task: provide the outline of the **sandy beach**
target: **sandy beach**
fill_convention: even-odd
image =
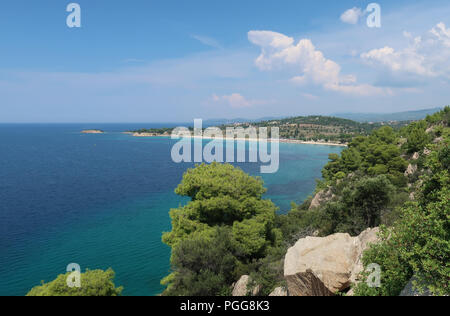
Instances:
[[[329,142],[307,141],[288,139],[279,139],[279,143],[297,144],[318,145],[335,146],[346,147],[349,145],[345,144],[333,143]],[[160,135],[148,133],[135,133],[125,132],[126,134],[130,134],[134,137],[172,137],[169,135]],[[225,141],[228,138],[218,137],[193,136],[187,137],[184,136],[184,138],[199,138],[209,140],[213,140],[213,139]],[[251,138],[234,138],[234,141],[254,141],[259,142],[259,139]],[[267,142],[272,142],[272,140],[268,138]]]

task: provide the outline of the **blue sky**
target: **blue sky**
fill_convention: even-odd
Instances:
[[[372,1],[272,1],[265,0],[123,1],[83,0],[73,1],[81,5],[82,28],[67,28],[65,7],[72,1],[54,0],[27,1],[16,0],[2,3],[0,20],[0,122],[180,122],[194,119],[282,116],[351,112],[391,112],[443,106],[450,103],[450,3],[446,1],[378,1],[382,10],[382,28],[367,28],[365,7]]]

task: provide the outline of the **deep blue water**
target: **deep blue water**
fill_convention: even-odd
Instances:
[[[125,286],[124,295],[154,295],[160,293],[163,289],[159,282],[169,271],[170,249],[161,242],[161,233],[170,230],[169,210],[187,202],[186,198],[178,197],[173,193],[183,174],[192,164],[173,164],[170,154],[171,148],[175,141],[165,138],[136,138],[119,132],[136,128],[158,126],[147,124],[116,124],[14,125],[2,124],[0,128],[0,295],[24,295],[42,280],[51,281],[59,274],[64,273],[67,265],[73,262],[81,265],[82,270],[112,267],[116,272],[116,284]],[[292,201],[299,203],[312,193],[329,153],[337,153],[341,151],[340,147],[289,144],[280,144],[280,168],[277,173],[262,175],[268,190],[266,197],[272,199],[282,212],[288,210]],[[259,164],[238,164],[246,172],[259,176]],[[109,132],[102,135],[81,135],[79,131],[89,128],[99,128]]]

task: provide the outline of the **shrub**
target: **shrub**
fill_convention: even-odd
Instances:
[[[54,281],[47,283],[43,283],[42,285],[34,287],[26,296],[120,296],[123,289],[122,287],[116,287],[113,282],[115,274],[111,268],[106,271],[98,270],[87,270],[86,272],[81,274],[81,288],[74,287],[72,288],[67,285],[67,278],[69,277],[70,273],[59,275]]]

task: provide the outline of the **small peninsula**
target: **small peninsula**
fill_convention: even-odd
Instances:
[[[89,130],[84,130],[80,132],[83,134],[104,134],[104,131],[96,129],[91,129]]]

